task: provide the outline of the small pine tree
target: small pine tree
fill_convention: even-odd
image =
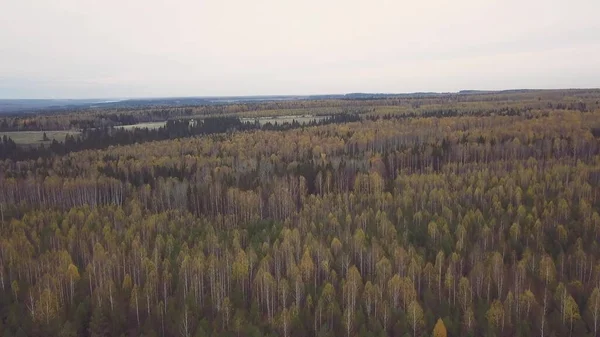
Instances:
[[[110,335],[110,328],[109,323],[106,316],[101,307],[94,307],[89,327],[90,336],[95,337],[104,337]]]

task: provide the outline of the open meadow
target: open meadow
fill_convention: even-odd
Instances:
[[[4,132],[0,131],[0,137],[9,137],[16,143],[21,145],[25,145],[48,144],[55,140],[60,142],[64,142],[66,135],[71,135],[75,136],[81,133],[77,131],[18,131]],[[46,135],[47,139],[44,140],[44,132]]]

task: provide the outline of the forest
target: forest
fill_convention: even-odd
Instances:
[[[600,90],[551,90],[545,91],[479,92],[401,96],[331,98],[167,108],[114,109],[4,116],[0,125],[8,130],[60,130],[85,126],[83,134],[45,147],[20,146],[6,137],[0,141],[0,335],[5,337],[40,336],[232,336],[281,336],[286,337],[367,336],[436,337],[459,336],[511,337],[600,336]],[[303,115],[330,115],[318,123],[281,125],[242,123],[241,117]],[[169,118],[164,128],[123,130],[113,126]]]

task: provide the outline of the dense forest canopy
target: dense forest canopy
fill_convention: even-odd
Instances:
[[[151,139],[151,131],[129,131],[127,142],[19,158],[4,157],[0,164],[0,330],[2,336],[563,336],[600,336],[600,90],[568,91],[481,92],[432,96],[290,101],[188,108],[192,112],[164,112],[176,134]],[[332,109],[328,122],[271,127],[241,127],[239,116],[304,114],[311,109]],[[198,131],[185,118],[217,108],[214,132]],[[83,120],[82,115],[28,115],[31,121],[64,125]],[[152,108],[119,112],[122,121],[156,115]],[[84,117],[94,122],[111,111],[88,111]],[[22,125],[22,117],[6,117],[7,125]],[[238,127],[220,129],[226,120]],[[22,148],[6,139],[1,145]]]

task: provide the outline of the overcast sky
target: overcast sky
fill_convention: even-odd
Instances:
[[[600,0],[361,0],[172,0],[0,0],[0,98],[75,98],[289,94],[314,94],[360,92],[456,91],[464,89],[556,88],[600,87]]]

